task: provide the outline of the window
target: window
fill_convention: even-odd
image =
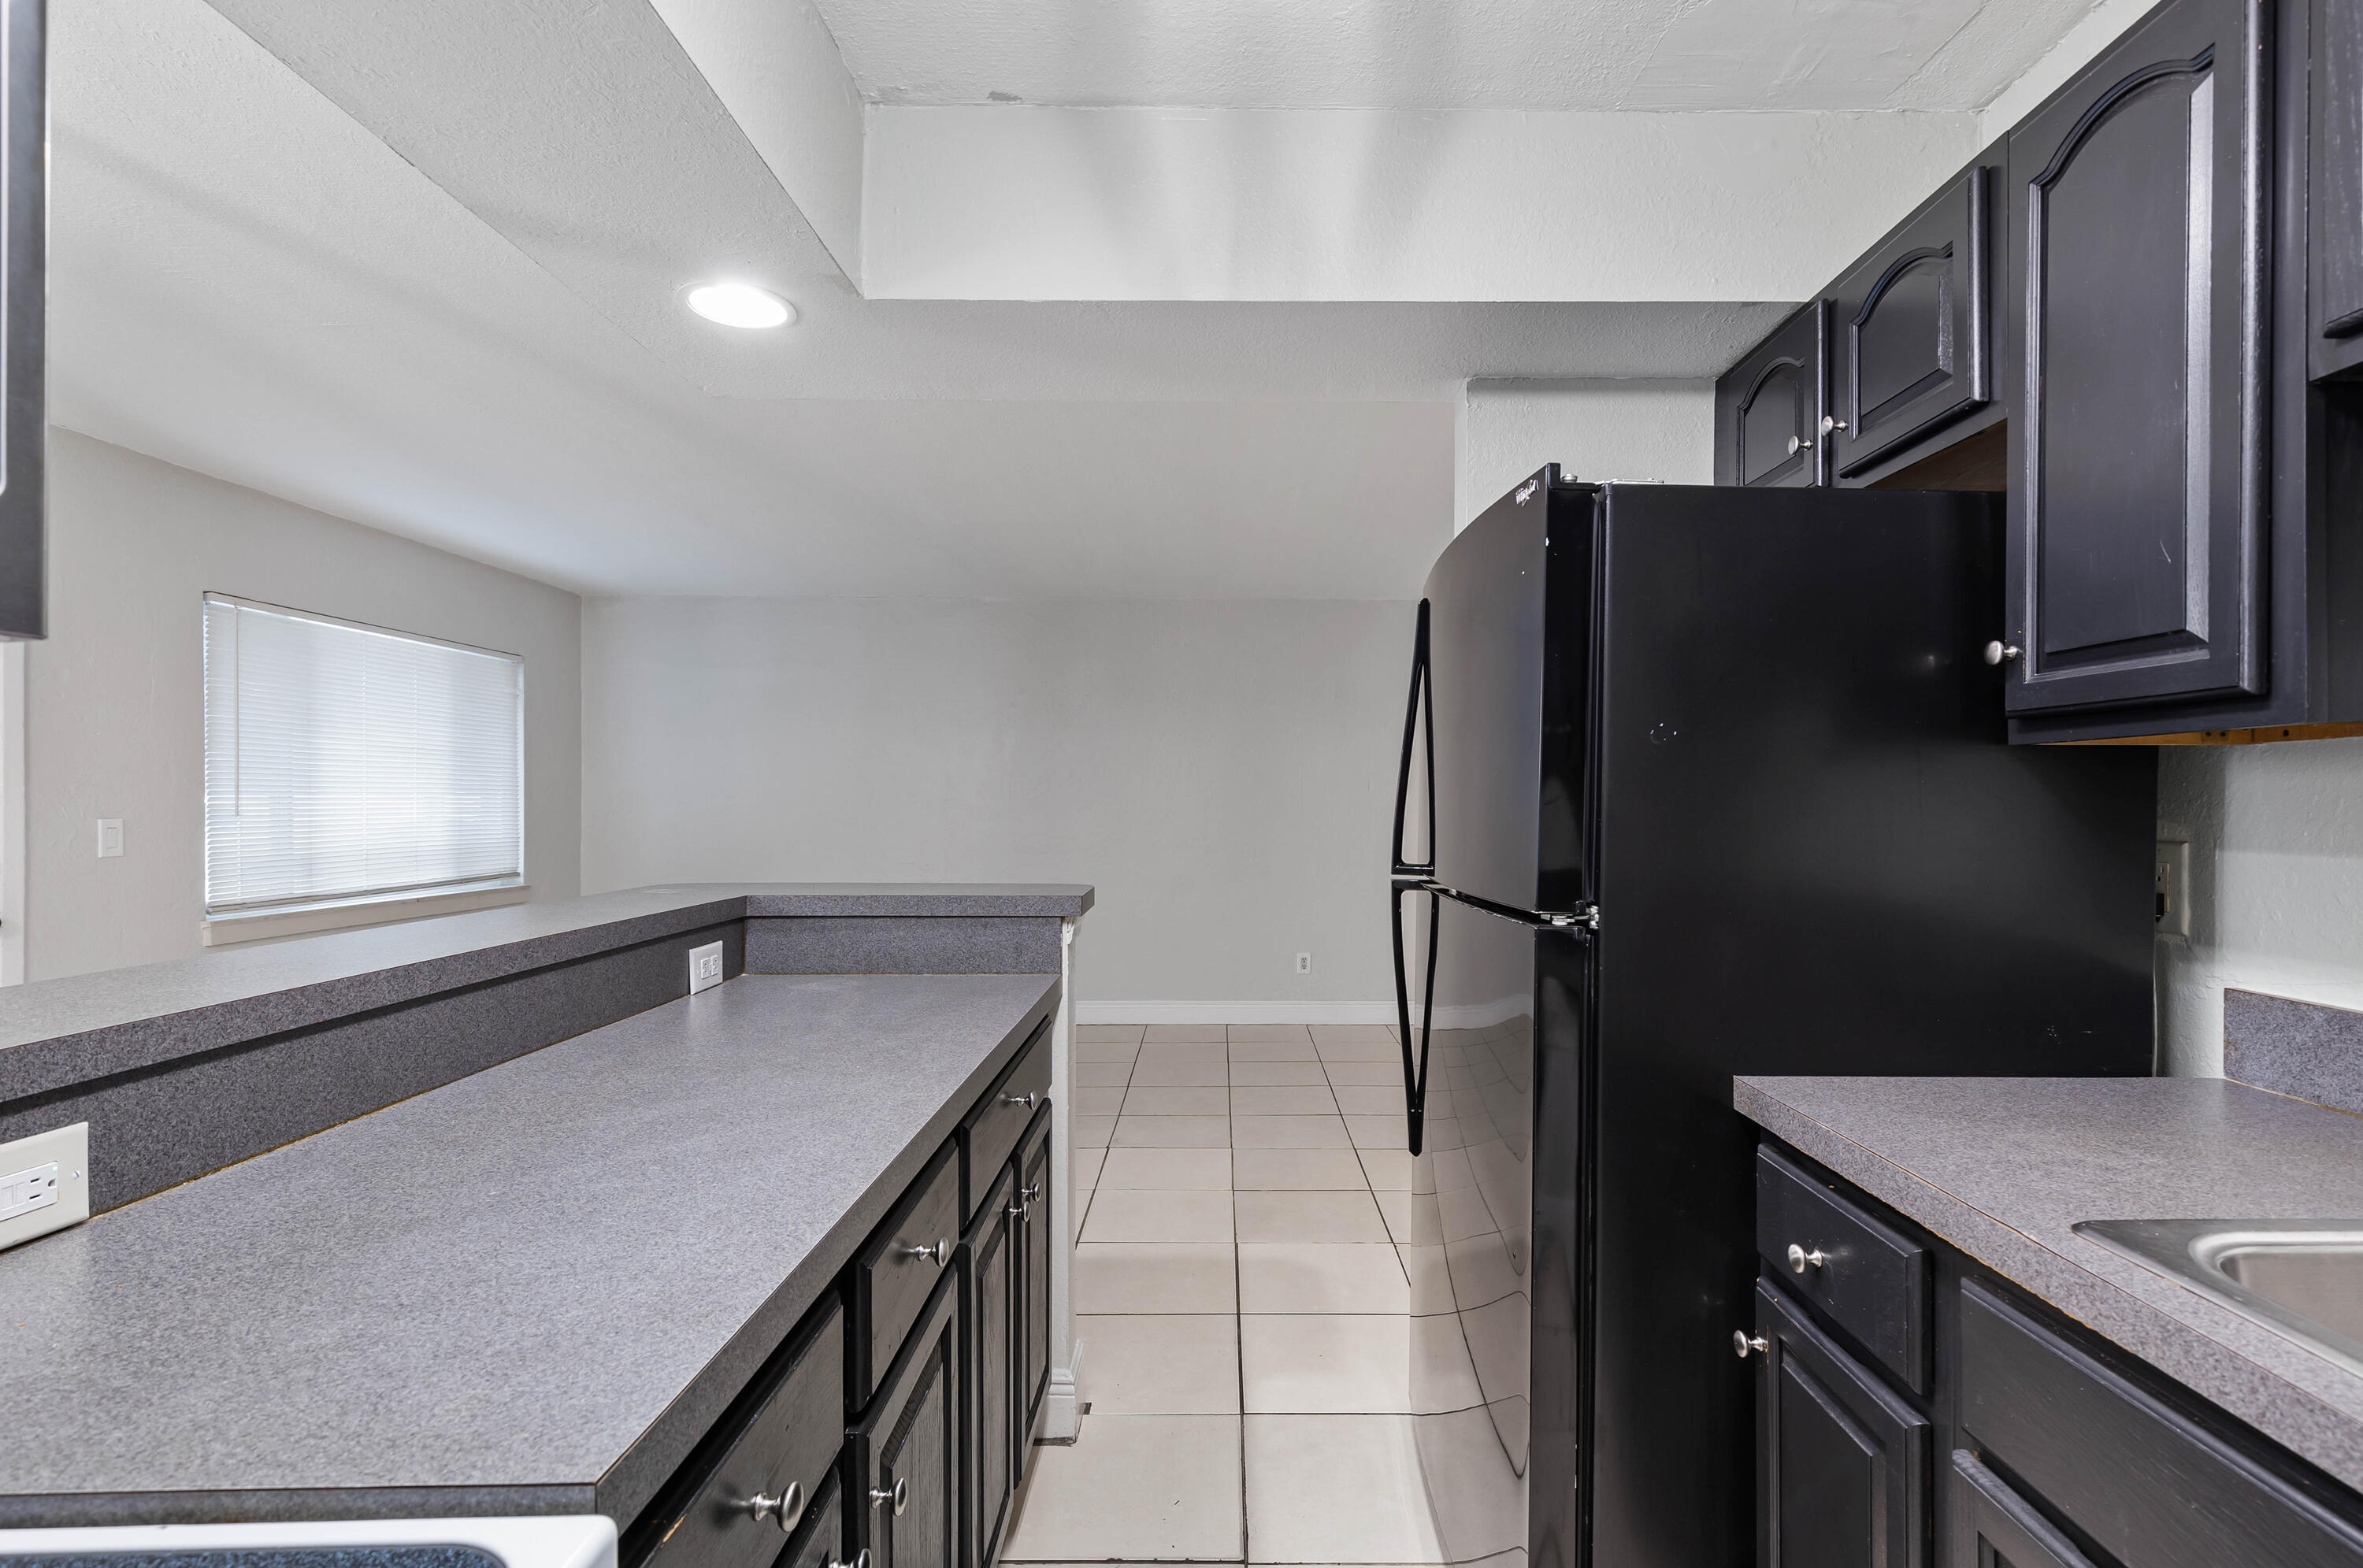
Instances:
[[[205,596],[205,916],[215,919],[513,886],[522,881],[522,660],[516,657],[211,594]]]

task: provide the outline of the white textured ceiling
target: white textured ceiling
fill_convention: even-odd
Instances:
[[[105,440],[588,592],[1035,597],[1396,597],[1412,591],[1451,525],[1454,396],[1468,377],[1712,376],[1780,316],[1781,306],[1743,304],[1048,303],[862,299],[649,0],[52,0],[52,418]],[[1225,27],[1266,29],[1232,64],[1287,50],[1295,12],[1215,12],[1168,47],[1143,34],[1132,52],[1169,74],[1131,79],[1090,54],[1138,9],[1076,12],[1090,27],[993,5],[903,20],[928,49],[979,32],[987,55],[1074,71],[1047,96],[1198,92]],[[1368,40],[1350,5],[1280,78],[1302,97],[1323,71],[1372,104],[1413,81],[1418,18],[1462,14],[1483,50],[1436,48],[1439,81],[1492,80],[1470,61],[1517,63],[1548,13],[1468,0],[1456,12],[1419,0]],[[1842,41],[1857,83],[1939,76],[1948,50],[1934,32],[1896,56],[1877,29],[1832,32],[1822,9],[1772,6],[1827,36],[1772,73],[1821,81]],[[681,290],[726,271],[754,277],[794,297],[804,320],[788,333],[738,334],[688,315]],[[1675,27],[1706,29],[1680,53],[1725,73],[1747,67],[1697,3],[1620,47],[1626,89],[1660,67]],[[1953,43],[2042,9],[2026,0],[1929,0],[1914,15],[1957,6]],[[1619,30],[1603,23],[1550,47],[1591,71]],[[852,17],[833,13],[857,72],[867,70]],[[2040,36],[2055,37],[2079,1],[2050,5]]]
[[[1329,0],[1318,5],[1233,0],[816,0],[863,94],[881,103],[1233,107],[1570,110],[1673,109],[1970,110],[1983,106],[2094,6],[2098,0]]]
[[[1770,319],[1762,308],[868,303],[834,282],[781,193],[733,162],[727,136],[643,80],[633,104],[591,75],[627,130],[643,110],[675,122],[657,157],[680,168],[681,201],[641,208],[612,196],[623,140],[556,134],[520,86],[488,105],[486,123],[418,116],[416,69],[385,71],[385,142],[199,0],[54,0],[51,415],[64,426],[585,591],[1030,597],[1154,596],[1392,597],[1413,590],[1449,525],[1453,389],[1470,373],[1712,371]],[[686,315],[672,291],[735,234],[778,248],[796,269],[811,320],[790,334],[738,335]],[[474,53],[534,42],[460,37]]]

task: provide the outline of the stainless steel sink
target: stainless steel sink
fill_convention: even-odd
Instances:
[[[2088,1220],[2074,1225],[2075,1232],[2119,1253],[2353,1370],[2363,1374],[2363,1220]]]

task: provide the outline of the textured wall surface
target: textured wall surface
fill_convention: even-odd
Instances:
[[[202,595],[209,591],[518,654],[526,659],[526,875],[538,898],[571,898],[580,889],[580,603],[571,593],[70,433],[51,432],[50,638],[28,647],[28,977],[37,979],[183,956],[198,949],[203,904]],[[120,858],[96,858],[94,822],[122,818],[126,848]]]
[[[2160,812],[2162,835],[2188,838],[2191,846],[2192,933],[2189,942],[2160,941],[2158,965],[2162,1066],[2177,1074],[2211,1076],[2223,1072],[2224,989],[2229,987],[2349,1009],[2363,1009],[2363,739],[2227,747],[2172,747],[2161,749]]]
[[[1558,462],[1582,479],[1703,484],[1713,482],[1713,382],[1709,381],[1591,381],[1473,380],[1467,383],[1461,413],[1455,527],[1463,526],[1505,491],[1547,462]]]
[[[1081,881],[1098,890],[1078,937],[1077,993],[1084,1000],[1263,1002],[1299,1008],[1392,1009],[1386,849],[1413,616],[1410,603],[1332,602],[1140,602],[1034,603],[644,599],[588,601],[584,611],[585,884],[594,890],[688,879]],[[1313,974],[1294,975],[1295,953],[1314,954]]]

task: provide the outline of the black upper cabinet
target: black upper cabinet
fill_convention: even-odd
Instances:
[[[1817,301],[1801,309],[1719,381],[1716,391],[1716,481],[1721,484],[1759,487],[1804,487],[1826,482],[1825,444],[1822,439],[1828,403],[1827,302]]]
[[[0,81],[0,322],[5,322],[6,356],[0,356],[0,637],[28,638],[45,636],[45,353],[47,137],[44,0],[0,0],[0,28],[5,33],[5,69]]]
[[[2009,549],[2003,639],[2022,650],[2006,685],[2011,713],[2262,693],[2269,669],[2263,636],[2267,391],[2264,212],[2269,13],[2259,0],[2177,0],[2131,32],[2007,138],[2012,331],[2021,364],[2010,422]]]
[[[1994,234],[1989,170],[1981,164],[1970,168],[1889,236],[1831,290],[1835,401],[1829,441],[1835,478],[1841,482],[1857,478],[1912,445],[1991,403]]]
[[[2363,0],[2313,0],[2308,202],[2311,309],[2309,314],[2311,370],[2316,378],[2354,372],[2363,362]]]

